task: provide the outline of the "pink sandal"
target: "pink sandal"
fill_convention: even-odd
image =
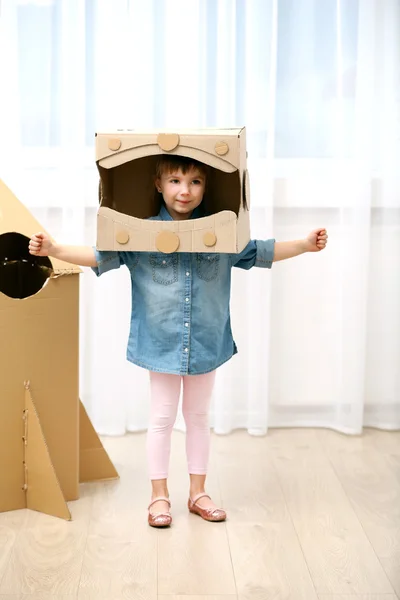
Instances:
[[[172,517],[170,512],[158,513],[154,514],[150,512],[150,508],[158,501],[166,501],[171,508],[171,503],[168,497],[156,497],[149,505],[148,508],[149,513],[148,514],[148,522],[150,526],[160,528],[169,527],[172,522]]]
[[[226,513],[223,509],[217,508],[202,508],[197,505],[198,500],[204,497],[211,499],[209,495],[205,493],[201,493],[196,495],[193,499],[189,497],[188,504],[188,508],[191,513],[196,514],[200,516],[205,520],[213,522],[218,522],[225,521],[227,517]]]

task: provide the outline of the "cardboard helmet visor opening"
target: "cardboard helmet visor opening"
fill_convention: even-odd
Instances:
[[[158,215],[161,206],[162,196],[156,191],[155,183],[156,167],[161,155],[151,155],[138,158],[128,162],[124,162],[111,168],[104,167],[100,161],[98,167],[100,178],[100,184],[99,193],[101,206],[113,209],[123,214],[142,219]],[[241,206],[241,187],[240,174],[237,169],[227,172],[208,166],[207,181],[203,204],[207,214],[215,214],[224,210],[230,210],[238,216]],[[174,154],[173,156],[187,158],[187,156]],[[246,206],[246,200],[242,204]]]

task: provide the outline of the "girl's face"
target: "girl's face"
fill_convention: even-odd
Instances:
[[[155,182],[157,190],[162,193],[164,201],[169,213],[174,220],[185,220],[189,219],[195,209],[201,204],[205,189],[205,177],[197,168],[192,168],[184,174],[180,168],[170,173],[165,173]]]

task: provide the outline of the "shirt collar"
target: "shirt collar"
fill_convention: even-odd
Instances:
[[[162,204],[158,217],[163,221],[172,221],[173,219],[167,210],[164,204]],[[201,204],[193,211],[193,212],[190,218],[190,220],[192,219],[196,219],[204,216],[204,210]]]

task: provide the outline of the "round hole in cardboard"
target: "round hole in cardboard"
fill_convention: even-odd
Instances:
[[[32,296],[41,290],[51,275],[53,270],[51,260],[47,257],[40,257],[31,255],[28,248],[29,242],[29,238],[19,233],[13,232],[8,232],[0,236],[0,292],[14,299],[22,299]]]

